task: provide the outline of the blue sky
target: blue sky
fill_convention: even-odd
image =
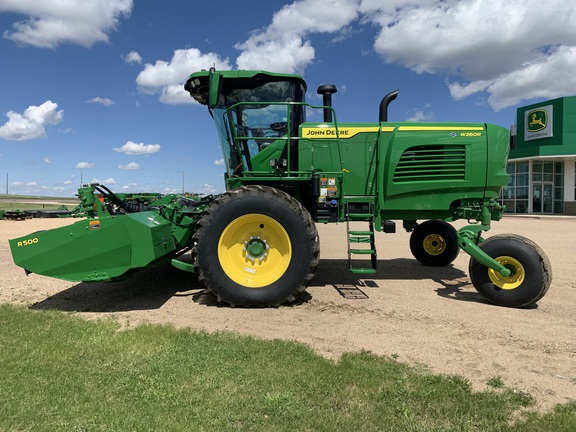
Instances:
[[[48,196],[73,196],[81,182],[99,181],[117,192],[181,192],[183,178],[186,192],[219,193],[224,189],[222,159],[214,127],[206,108],[195,103],[182,89],[188,74],[215,65],[217,69],[259,69],[302,74],[308,82],[308,102],[321,103],[315,89],[321,84],[336,84],[338,91],[333,100],[339,121],[376,122],[380,98],[391,90],[400,89],[399,97],[390,107],[389,121],[472,121],[493,123],[508,127],[514,123],[516,107],[547,99],[576,94],[576,4],[562,0],[537,1],[531,0],[299,0],[295,1],[255,0],[198,2],[182,0],[0,0],[0,193],[5,193],[7,173],[9,193]]]

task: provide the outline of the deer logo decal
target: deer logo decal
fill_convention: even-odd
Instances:
[[[548,121],[547,116],[547,111],[543,110],[536,110],[528,113],[529,121],[527,125],[528,132],[535,132],[540,131],[546,128]]]

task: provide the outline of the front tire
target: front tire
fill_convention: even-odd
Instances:
[[[427,220],[421,224],[417,225],[410,237],[410,248],[413,255],[418,261],[424,265],[437,267],[446,266],[455,260],[459,253],[458,239],[456,230],[452,225],[442,220]]]
[[[266,186],[244,186],[225,193],[213,202],[197,224],[193,240],[193,256],[194,266],[200,281],[217,297],[218,301],[241,306],[275,306],[295,300],[296,296],[304,290],[314,275],[319,259],[319,242],[316,227],[308,211],[294,198],[282,191]]]
[[[510,276],[504,277],[500,273],[481,264],[472,258],[470,259],[469,268],[470,277],[476,290],[492,303],[502,306],[511,307],[526,307],[535,303],[543,297],[549,289],[552,279],[552,270],[549,260],[540,247],[530,240],[522,236],[510,234],[494,235],[478,245],[481,249],[501,264],[511,270]]]

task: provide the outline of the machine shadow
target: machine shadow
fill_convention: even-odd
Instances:
[[[333,286],[345,298],[367,298],[367,289],[377,288],[388,280],[405,280],[407,284],[406,289],[418,289],[418,281],[425,280],[431,280],[440,285],[435,291],[439,296],[454,300],[479,303],[488,303],[478,292],[464,289],[472,284],[466,273],[452,265],[441,267],[432,267],[424,266],[414,259],[398,258],[378,261],[378,269],[376,273],[371,275],[359,275],[351,273],[348,269],[348,261],[343,259],[325,260],[320,260],[316,275],[309,286]],[[379,285],[378,281],[382,281]]]
[[[213,295],[207,292],[194,274],[184,272],[167,264],[157,267],[143,270],[126,281],[111,283],[79,283],[32,305],[31,309],[44,310],[52,309],[75,312],[103,312],[107,313],[159,309],[173,297],[184,296],[189,297],[195,303],[212,307],[229,307],[225,304],[219,303]],[[349,273],[347,260],[320,260],[316,274],[310,285],[312,287],[333,286],[344,298],[368,298],[367,290],[376,289],[388,280],[404,280],[415,283],[413,287],[409,286],[405,289],[418,289],[417,282],[421,280],[433,280],[442,286],[435,290],[439,296],[462,301],[487,303],[479,294],[461,289],[471,284],[466,273],[452,266],[442,267],[427,267],[411,259],[393,259],[379,261],[377,274],[363,276]],[[303,292],[291,306],[302,304],[312,299],[310,292]]]
[[[31,308],[40,310],[51,309],[79,312],[119,312],[137,310],[147,310],[158,309],[174,296],[202,297],[207,294],[195,275],[177,269],[168,264],[141,271],[126,281],[110,283],[97,282],[93,283],[79,283],[69,288],[32,305]]]

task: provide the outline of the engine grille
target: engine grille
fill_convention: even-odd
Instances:
[[[434,145],[432,146],[419,146],[411,147],[405,150],[399,160],[394,174],[393,181],[398,182],[431,181],[434,180],[465,180],[466,156],[466,145]]]

